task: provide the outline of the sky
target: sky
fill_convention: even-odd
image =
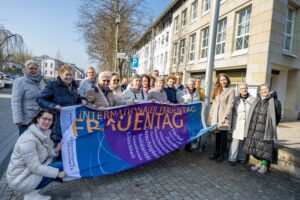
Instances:
[[[96,66],[96,64],[91,62],[86,52],[87,45],[85,43],[76,27],[76,23],[79,15],[78,8],[82,1],[83,0],[0,0],[0,25],[2,25],[11,32],[21,35],[27,47],[35,56],[46,55],[55,58],[59,54],[62,61],[75,64],[80,68],[84,69],[90,66]],[[152,12],[154,19],[167,7],[171,0],[146,0],[148,6]]]

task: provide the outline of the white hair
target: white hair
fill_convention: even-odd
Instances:
[[[24,65],[26,68],[30,65],[33,64],[37,66],[39,68],[40,68],[39,64],[37,62],[33,60],[27,60],[24,64]]]
[[[99,73],[98,78],[98,80],[100,80],[105,77],[107,77],[111,78],[111,73],[109,71],[106,71]]]

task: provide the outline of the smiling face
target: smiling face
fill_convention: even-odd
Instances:
[[[27,74],[34,77],[38,76],[38,66],[36,64],[32,63],[28,65],[25,70],[26,74]]]
[[[111,80],[111,77],[109,76],[104,76],[99,79],[99,83],[102,88],[108,88]]]
[[[198,78],[195,82],[195,88],[199,89],[201,86],[201,80],[199,79]]]
[[[120,80],[118,75],[114,75],[111,79],[111,80],[110,84],[113,89],[117,89],[115,88],[119,87]]]
[[[247,96],[248,92],[248,87],[245,85],[241,85],[239,91],[241,96],[243,97]]]
[[[149,82],[147,78],[145,77],[143,77],[142,82],[143,89],[144,88],[148,88],[149,84]]]
[[[63,79],[61,80],[67,84],[71,84],[73,79],[73,71],[64,71],[64,72],[60,74],[60,78]]]
[[[39,125],[42,130],[49,130],[53,122],[53,115],[50,113],[44,112],[41,117],[37,119],[37,121]]]
[[[192,92],[193,91],[195,87],[195,83],[193,82],[188,82],[187,87],[190,92]]]
[[[173,88],[174,88],[175,82],[175,80],[173,79],[169,79],[167,83],[168,87]]]
[[[133,78],[132,83],[132,88],[137,89],[137,90],[141,88],[142,85],[141,80],[140,78]]]
[[[261,97],[267,97],[269,94],[269,88],[266,86],[262,86],[260,90],[260,93]]]
[[[156,88],[160,90],[161,92],[163,90],[165,82],[164,80],[158,80],[156,86]]]
[[[219,80],[220,84],[223,88],[227,88],[228,84],[228,80],[227,79],[225,76],[221,76]]]
[[[182,76],[178,75],[176,75],[176,83],[177,85],[181,85],[182,81]]]
[[[95,70],[91,69],[88,69],[87,74],[87,78],[90,80],[95,80],[95,74],[96,76]]]

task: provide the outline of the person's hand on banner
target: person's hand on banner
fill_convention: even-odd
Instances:
[[[105,110],[105,107],[101,106],[97,108],[100,110]]]
[[[56,147],[55,150],[55,151],[57,154],[60,150],[61,152],[62,145],[62,144],[63,143],[59,142]]]
[[[58,173],[57,177],[61,179],[62,179],[67,176],[67,173],[64,171],[62,171]]]
[[[135,104],[138,104],[138,100],[133,100],[134,105]]]
[[[57,111],[61,111],[62,109],[63,108],[59,105],[56,105],[55,108]]]

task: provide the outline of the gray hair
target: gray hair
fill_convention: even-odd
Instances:
[[[94,67],[88,67],[85,72],[86,74],[89,70],[93,70],[95,72],[96,71]]]
[[[165,78],[162,76],[158,76],[156,79],[156,81],[165,81]]]
[[[242,86],[245,86],[247,89],[248,87],[247,83],[240,83],[238,86],[239,90]]]
[[[107,77],[111,78],[111,73],[109,71],[106,71],[99,73],[98,78],[98,80],[102,80],[102,78]]]
[[[265,83],[263,84],[261,84],[259,88],[260,91],[262,87],[267,87],[270,91],[270,87],[269,84]]]
[[[24,64],[24,65],[26,69],[29,65],[33,64],[37,66],[39,68],[41,67],[39,65],[36,61],[32,60],[27,60]]]
[[[187,81],[187,85],[188,83],[192,83],[195,84],[195,79],[191,78],[190,77]]]

